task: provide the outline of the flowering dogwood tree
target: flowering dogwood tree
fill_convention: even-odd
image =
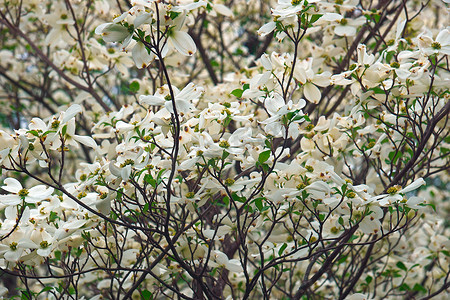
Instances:
[[[6,285],[0,289],[6,298],[32,299],[424,299],[449,297],[449,185],[450,39],[448,1],[379,0],[205,1],[105,0],[61,1],[5,0],[0,3],[0,122],[0,162],[2,173],[0,204],[0,268]]]

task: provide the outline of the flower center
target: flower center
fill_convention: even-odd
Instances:
[[[10,249],[14,251],[17,250],[17,245],[19,245],[15,242],[12,242],[10,245]]]
[[[393,186],[395,187],[390,187],[387,191],[388,194],[392,195],[396,194],[398,190],[397,187]]]
[[[230,146],[229,142],[227,141],[221,141],[219,144],[220,147],[225,148],[229,148]]]
[[[225,183],[226,186],[230,186],[234,184],[235,180],[231,178],[227,178],[224,183]]]
[[[18,193],[18,194],[20,197],[24,197],[28,195],[29,193],[30,192],[26,189],[21,189]]]
[[[441,44],[438,42],[433,42],[431,45],[431,47],[436,50],[442,49],[441,48]]]
[[[46,241],[42,241],[40,244],[40,246],[42,249],[46,249],[49,245],[50,244]]]

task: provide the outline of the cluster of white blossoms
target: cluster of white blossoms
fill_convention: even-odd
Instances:
[[[259,26],[258,34],[265,38],[275,36],[277,43],[256,56],[248,55],[248,65],[231,73],[212,64],[197,71],[196,64],[210,55],[217,66],[220,59],[206,51],[195,24],[206,30],[211,22],[225,22],[221,43],[243,32],[234,15],[246,7],[259,7],[256,1],[237,1],[236,8],[230,8],[219,1],[179,1],[172,4],[149,0],[133,0],[108,22],[92,21],[90,35],[81,38],[79,26],[89,26],[76,18],[76,8],[58,2],[49,10],[34,1],[26,1],[27,19],[36,18],[51,28],[43,42],[52,52],[50,77],[66,79],[68,92],[57,91],[62,100],[61,112],[30,119],[22,129],[0,129],[0,164],[2,172],[0,203],[0,270],[21,276],[27,291],[35,296],[96,299],[138,297],[144,299],[181,298],[207,299],[291,298],[312,297],[360,299],[399,297],[444,295],[449,275],[449,230],[445,214],[435,210],[450,196],[441,189],[448,182],[449,144],[450,29],[418,29],[403,0],[392,9],[389,3],[365,1],[280,0],[271,10],[271,19]],[[0,51],[0,57],[11,57],[10,65],[0,61],[0,74],[16,65],[17,53],[7,49]],[[107,14],[112,4],[107,1],[94,1],[98,14]],[[119,102],[123,77],[129,79],[125,102]],[[377,38],[367,44],[362,37],[372,30]],[[387,17],[387,8],[397,12],[393,20]],[[231,42],[230,49],[239,56],[239,47]],[[37,69],[20,67],[38,77]],[[224,60],[234,55],[223,51]]]

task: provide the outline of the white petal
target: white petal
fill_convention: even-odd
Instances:
[[[159,106],[164,105],[166,101],[165,100],[160,98],[160,97],[149,95],[141,95],[139,98],[141,104],[146,104],[155,106]]]
[[[128,180],[131,174],[131,165],[128,165],[123,168],[122,169],[120,173],[122,175],[120,175],[122,179],[127,180]]]
[[[46,130],[47,126],[43,120],[39,118],[33,118],[30,122],[29,126],[28,126],[30,130]]]
[[[132,51],[132,57],[135,63],[138,68],[145,68],[154,60],[155,56],[152,51],[151,53],[150,51],[150,55],[147,49],[143,43],[138,42],[133,48]]]
[[[133,36],[133,35],[130,34],[129,36],[124,39],[122,43],[122,47],[125,49],[131,41]]]
[[[114,164],[114,161],[111,161],[109,164],[109,169],[112,174],[117,177],[120,177],[121,173],[120,174],[121,170],[121,169]]]
[[[174,46],[182,55],[189,56],[195,53],[196,51],[196,47],[195,43],[189,34],[185,32],[179,31],[175,31],[170,38]]]
[[[303,84],[307,81],[306,70],[302,67],[298,67],[294,69],[294,78],[298,80],[299,82]]]
[[[276,23],[272,21],[262,26],[257,32],[260,36],[264,36],[272,32],[276,27]]]
[[[264,68],[269,71],[272,71],[272,66],[269,56],[265,53],[261,56],[260,61],[261,63]]]
[[[127,123],[122,121],[120,121],[116,123],[116,129],[117,129],[119,133],[124,133],[133,130],[135,126],[132,124]]]
[[[319,102],[321,98],[321,93],[320,91],[314,84],[310,83],[306,83],[304,86],[304,94],[307,99],[315,104],[319,103]]]
[[[104,28],[102,34],[103,40],[106,42],[120,42],[127,38],[130,34],[128,30],[128,29],[121,25],[117,24],[110,24]]]
[[[119,16],[113,19],[113,22],[116,23],[120,22],[124,20],[125,20],[128,15],[128,12],[125,12],[123,13]]]
[[[18,193],[22,188],[22,186],[18,180],[14,178],[7,178],[3,181],[7,185],[3,186],[2,185],[2,189],[12,193]]]
[[[183,5],[178,6],[174,6],[170,11],[177,12],[181,12],[190,11],[198,8],[207,5],[207,3],[203,1],[197,1],[199,2],[194,2]]]
[[[241,262],[239,260],[235,259],[230,259],[225,265],[228,270],[232,272],[237,272],[235,273],[243,272],[243,267],[242,269]]]
[[[326,13],[318,20],[321,20],[317,22],[328,22],[339,21],[343,18],[342,15],[335,13]]]
[[[178,113],[182,112],[185,113],[195,108],[193,105],[193,104],[186,100],[176,100],[175,102],[176,108]],[[165,107],[169,112],[173,114],[174,112],[173,106],[173,102],[171,101],[167,101],[166,100]]]
[[[404,20],[403,20],[397,23],[396,34],[396,40],[398,40],[400,38],[406,23],[406,19]]]
[[[22,202],[21,198],[17,195],[0,195],[0,203],[4,205],[17,205],[21,203]]]
[[[228,17],[232,17],[233,16],[233,12],[229,8],[224,5],[220,4],[214,4],[213,9],[220,14],[221,14]]]
[[[99,25],[95,30],[95,34],[99,34],[98,35],[103,33],[103,30],[108,26],[114,23],[106,23]]]
[[[33,187],[30,189],[29,190],[29,196],[31,197],[40,198],[44,199],[48,197],[53,193],[54,189],[51,187],[47,187],[43,185],[40,185]]]
[[[440,47],[446,46],[450,44],[450,30],[446,29],[445,29],[441,31],[440,31],[436,38],[436,42],[437,42],[442,46]]]
[[[73,139],[82,144],[91,148],[96,149],[97,147],[97,145],[95,141],[92,137],[86,136],[75,135],[74,134]]]
[[[354,36],[356,33],[356,28],[352,26],[336,26],[334,32],[336,35],[341,36]]]
[[[150,24],[152,20],[152,14],[148,13],[145,13],[140,15],[134,20],[134,24],[135,28],[136,28],[145,23],[146,23]]]
[[[5,217],[10,220],[16,220],[17,216],[18,216],[18,212],[16,207],[12,206],[7,206],[5,210]],[[29,211],[29,207],[25,207],[28,208]],[[18,197],[17,195],[16,197]]]
[[[64,116],[61,122],[63,124],[64,124],[74,117],[77,114],[83,111],[81,106],[77,104],[73,104],[65,111]]]
[[[423,201],[425,200],[421,197],[413,196],[407,200],[406,205],[412,208],[419,208],[418,204],[425,202]]]
[[[403,189],[398,192],[400,193],[407,193],[414,190],[418,189],[418,188],[426,183],[423,178],[419,178],[412,183]]]
[[[73,221],[65,223],[62,228],[65,229],[78,229],[82,227],[86,222],[86,220],[75,220],[77,221]]]
[[[111,199],[110,199],[107,197],[106,199],[96,202],[95,207],[96,205],[97,210],[101,213],[105,215],[109,215],[111,210]]]
[[[21,248],[29,248],[34,249],[39,247],[32,241],[28,239],[23,239],[19,241],[17,246],[19,246]]]
[[[42,257],[48,257],[53,249],[51,248],[53,247],[48,246],[48,247],[44,249],[40,248],[37,250],[37,254]]]
[[[327,72],[326,72],[319,74],[315,75],[313,79],[312,78],[312,83],[313,83],[318,86],[325,87],[329,86],[331,83],[331,73]]]
[[[5,260],[13,262],[18,261],[21,256],[22,256],[23,250],[24,249],[18,249],[15,251],[9,251],[4,254],[4,256]]]

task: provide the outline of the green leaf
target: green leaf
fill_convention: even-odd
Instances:
[[[147,300],[151,300],[153,299],[153,295],[150,291],[146,290],[142,291],[141,294],[142,298],[141,299]]]
[[[140,86],[139,82],[135,81],[134,81],[130,84],[129,88],[132,93],[135,93],[139,91],[140,87]]]
[[[282,255],[284,250],[287,248],[287,243],[284,243],[281,247],[278,252],[278,255],[281,256]]]
[[[222,160],[225,160],[229,155],[229,153],[225,150],[223,150],[222,156]]]
[[[403,264],[405,263],[403,263],[399,261],[399,262],[396,263],[396,266],[400,269],[406,271],[407,271],[407,269],[405,265]]]
[[[39,135],[38,131],[34,130],[30,130],[27,132],[37,137],[39,137]]]
[[[421,285],[420,284],[416,283],[413,288],[413,292],[414,291],[420,292],[427,293],[427,290]]]
[[[340,258],[339,257],[338,264],[342,264],[343,263],[347,260],[348,256],[345,255],[343,256]]]
[[[263,210],[263,206],[262,202],[263,198],[260,197],[255,199],[255,204],[258,209],[258,210],[262,211]]]
[[[267,150],[259,154],[258,161],[259,162],[262,164],[268,160],[271,154],[271,150]]]
[[[21,292],[21,299],[24,300],[29,300],[33,299],[32,294],[31,292],[27,291],[26,292],[25,290]]]
[[[311,24],[315,23],[318,19],[322,17],[322,15],[320,14],[316,14],[312,15],[312,16],[310,20],[310,24]]]
[[[43,293],[54,289],[54,288],[50,286],[47,286],[43,288],[38,294],[39,295]]]
[[[49,222],[53,222],[58,219],[61,219],[59,218],[57,213],[53,211],[51,211],[50,214],[49,218]]]
[[[229,204],[230,200],[228,196],[226,196],[223,198],[223,202],[227,207]]]
[[[403,283],[403,284],[399,286],[399,290],[402,291],[408,291],[412,289],[405,283]]]
[[[143,208],[142,212],[145,213],[149,211],[149,203],[145,203],[145,204]]]
[[[219,65],[219,63],[217,61],[213,60],[210,61],[211,65],[211,66],[216,67],[220,66]]]
[[[241,89],[237,89],[233,90],[230,94],[231,94],[237,97],[237,98],[241,98],[243,93],[243,90]]]
[[[373,17],[374,22],[377,23],[380,21],[381,16],[378,14],[374,14]]]
[[[149,174],[146,174],[144,177],[144,181],[149,184],[154,188],[156,188],[156,183],[157,183],[155,179]]]

